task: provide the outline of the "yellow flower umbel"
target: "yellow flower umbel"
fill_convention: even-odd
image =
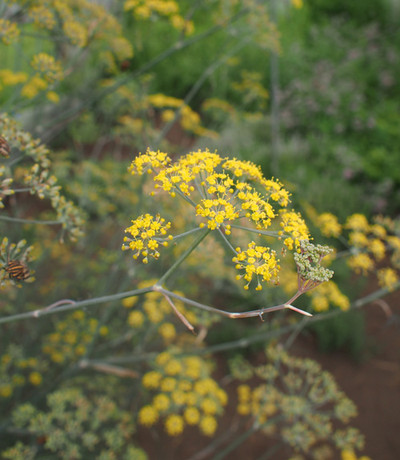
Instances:
[[[279,271],[279,267],[275,252],[264,246],[257,246],[254,242],[250,242],[247,250],[243,251],[239,248],[236,249],[237,255],[232,259],[236,264],[236,268],[245,272],[241,275],[237,275],[237,279],[244,278],[247,282],[244,289],[248,289],[253,277],[255,277],[257,281],[257,285],[256,290],[261,290],[262,286],[260,281],[270,281],[271,278],[276,279]]]
[[[293,211],[289,211],[282,210],[281,215],[282,222],[280,224],[282,228],[280,234],[284,239],[284,244],[291,250],[295,249],[299,251],[300,242],[305,240],[309,240],[310,237],[308,229],[305,223],[300,214]]]
[[[331,237],[338,237],[342,231],[342,227],[338,221],[337,217],[330,213],[322,213],[317,217],[316,222],[317,226],[320,228],[321,232],[324,236]]]
[[[146,153],[138,155],[133,161],[129,169],[132,175],[136,174],[141,175],[145,173],[151,174],[154,170],[165,166],[169,164],[171,160],[166,153],[158,151],[156,152],[147,149]]]
[[[280,269],[275,251],[263,243],[259,244],[255,238],[247,244],[247,248],[239,247],[235,250],[236,244],[229,242],[234,227],[281,240],[288,249],[300,251],[300,242],[310,238],[308,229],[300,214],[287,208],[290,202],[289,193],[278,180],[265,178],[260,168],[251,162],[221,156],[215,152],[211,152],[207,149],[188,153],[173,163],[166,153],[148,150],[143,154],[139,154],[133,161],[129,169],[133,175],[143,175],[147,173],[153,176],[155,190],[167,192],[172,198],[179,197],[195,210],[192,214],[200,228],[220,232],[231,250],[236,253],[233,259],[237,268],[244,273],[237,278],[243,278],[247,282],[244,289],[248,289],[252,280],[257,279],[256,289],[261,291],[263,282],[277,282],[278,273]],[[132,222],[133,226],[126,230],[135,239],[125,238],[129,243],[124,248],[131,247],[137,257],[142,253],[146,263],[149,249],[154,249],[154,258],[158,257],[158,240],[150,239],[155,248],[148,246],[146,229],[153,222],[148,214]],[[158,101],[154,94],[153,105],[162,104],[163,100]]]
[[[38,5],[30,8],[28,14],[33,20],[35,25],[51,30],[56,26],[57,22],[55,17],[52,11],[47,7],[43,5]]]
[[[328,310],[330,305],[335,306],[346,312],[350,307],[350,302],[347,296],[341,293],[337,285],[332,281],[328,283],[324,283],[308,293],[306,293],[312,297],[311,305],[316,312],[320,312]]]
[[[20,32],[16,24],[5,19],[0,19],[0,38],[4,44],[9,45],[14,41],[18,39]]]
[[[88,344],[92,341],[94,333],[98,332],[102,336],[108,335],[108,327],[103,327],[99,328],[97,319],[93,318],[87,318],[83,311],[75,311],[64,320],[57,323],[55,331],[48,334],[44,337],[42,349],[43,353],[49,356],[54,363],[62,363],[77,360],[85,354]]]
[[[26,357],[21,347],[14,344],[10,344],[3,350],[3,354],[0,354],[0,403],[3,398],[8,398],[13,395],[14,391],[21,392],[22,387],[27,385],[40,386],[43,380],[43,375],[42,373],[46,365],[42,360],[40,361],[33,357]]]
[[[152,400],[151,404],[143,407],[139,412],[139,424],[150,426],[157,422],[158,418],[165,417],[164,427],[169,436],[176,436],[182,433],[186,424],[193,426],[197,425],[202,433],[211,437],[217,429],[217,421],[216,416],[221,413],[227,402],[227,395],[210,376],[210,370],[207,362],[196,356],[175,357],[168,352],[161,352],[156,359],[155,369],[148,372],[142,377],[142,384],[147,389],[157,391]]]
[[[53,83],[62,79],[63,77],[63,72],[60,63],[54,59],[54,57],[46,53],[41,52],[34,56],[31,62],[31,66],[37,71],[39,75],[45,79],[49,83]]]
[[[380,286],[385,287],[390,291],[394,290],[396,284],[399,280],[399,278],[395,270],[389,267],[381,269],[378,272],[378,279]]]
[[[148,256],[158,259],[161,254],[157,251],[161,243],[164,247],[168,245],[168,240],[172,240],[172,236],[164,237],[171,225],[170,221],[164,224],[165,220],[158,215],[155,217],[149,214],[145,214],[132,221],[132,225],[125,230],[125,232],[131,235],[124,238],[124,244],[121,249],[126,250],[130,249],[134,251],[133,258],[135,259],[141,255],[143,263],[148,263]]]
[[[368,254],[364,253],[359,253],[350,257],[347,262],[348,266],[357,274],[361,274],[366,275],[374,269],[374,262]]]
[[[367,219],[364,215],[360,214],[352,214],[347,220],[345,226],[347,228],[354,231],[358,231],[367,232],[369,229],[369,224]]]

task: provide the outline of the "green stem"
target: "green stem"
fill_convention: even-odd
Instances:
[[[286,234],[281,235],[276,231],[269,231],[258,229],[247,227],[235,224],[231,224],[231,227],[234,228],[243,230],[259,234],[273,237],[286,236],[291,236],[289,235],[284,235]]]
[[[202,228],[198,227],[192,229],[177,235],[173,237],[173,241],[177,240],[177,239],[185,237],[190,234],[199,232],[199,231],[203,230]]]
[[[199,238],[183,253],[178,259],[157,282],[156,286],[162,287],[161,286],[175,271],[181,264],[191,253],[201,242],[211,231],[211,229],[206,229],[203,234],[201,234]]]
[[[233,252],[235,256],[238,254],[236,250],[226,236],[223,231],[222,231],[220,227],[218,230],[220,236],[229,249]]]
[[[63,223],[62,221],[56,220],[50,221],[52,220],[38,220],[28,219],[18,218],[6,216],[0,216],[0,220],[17,223],[28,224],[32,224],[53,225],[59,225]]]
[[[12,322],[26,319],[39,318],[39,317],[57,313],[63,311],[75,310],[81,308],[98,305],[100,304],[122,299],[126,297],[141,295],[154,290],[153,286],[128,291],[80,301],[64,300],[59,301],[45,308],[19,314],[7,316],[0,319],[0,324]]]

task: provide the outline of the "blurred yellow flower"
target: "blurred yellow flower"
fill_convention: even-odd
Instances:
[[[128,317],[128,323],[130,326],[139,328],[143,325],[145,317],[141,311],[136,310],[136,311],[131,312]]]
[[[399,278],[395,270],[389,267],[378,270],[377,276],[378,276],[379,285],[382,287],[386,287],[390,291],[394,290],[396,284],[399,280]]]
[[[176,436],[182,433],[184,426],[184,420],[182,416],[176,414],[172,414],[167,417],[167,418],[165,422],[165,428],[167,432],[170,436]]]
[[[303,0],[291,0],[291,4],[297,9],[301,9],[303,6]]]
[[[203,417],[200,421],[199,426],[201,430],[204,434],[208,436],[212,436],[215,432],[217,428],[217,422],[215,418],[209,415]]]
[[[159,415],[157,411],[153,406],[148,405],[141,408],[138,415],[139,421],[139,423],[143,425],[148,427],[154,425],[157,421],[159,417]]]
[[[187,407],[184,412],[184,418],[185,420],[188,425],[194,425],[198,423],[200,419],[200,414],[199,410],[195,407]]]
[[[46,94],[47,99],[54,103],[58,103],[60,99],[58,94],[54,91],[48,91]]]
[[[30,373],[29,378],[30,383],[31,383],[36,386],[41,384],[42,380],[42,375],[38,372],[35,371],[35,372]]]
[[[130,308],[134,306],[137,302],[138,299],[137,296],[133,296],[129,297],[123,298],[121,302],[124,307],[126,308]]]

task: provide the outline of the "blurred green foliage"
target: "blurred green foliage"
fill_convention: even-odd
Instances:
[[[176,157],[189,148],[207,146],[260,164],[267,178],[276,173],[292,193],[295,208],[310,204],[319,212],[333,212],[343,223],[349,214],[384,212],[395,216],[400,206],[400,149],[399,110],[400,36],[397,32],[399,12],[394,1],[369,0],[364,2],[305,0],[303,8],[295,9],[287,2],[280,2],[274,17],[281,35],[280,53],[267,41],[254,38],[254,22],[220,23],[222,13],[229,10],[233,15],[258,2],[199,1],[179,0],[180,11],[194,22],[197,35],[215,30],[200,41],[171,26],[166,18],[153,13],[148,21],[123,13],[120,22],[125,37],[134,45],[134,54],[123,61],[115,56],[111,66],[102,54],[107,49],[107,39],[74,55],[50,39],[32,35],[36,30],[29,24],[16,47],[5,47],[0,68],[27,73],[34,53],[57,51],[59,59],[72,65],[66,78],[55,87],[61,101],[53,106],[42,94],[30,101],[20,101],[14,87],[0,87],[0,109],[11,112],[30,130],[53,146],[51,169],[66,196],[87,215],[86,234],[75,246],[59,244],[59,229],[2,222],[2,232],[41,242],[31,269],[36,271],[37,283],[5,292],[0,304],[3,315],[22,313],[64,298],[84,299],[127,290],[163,272],[176,255],[174,246],[170,247],[166,262],[144,268],[120,252],[124,229],[141,208],[155,213],[161,210],[179,223],[184,217],[182,208],[170,206],[158,195],[150,206],[146,184],[138,180],[134,183],[126,167],[136,153],[148,146],[171,148]],[[0,445],[3,458],[86,458],[97,448],[100,458],[146,459],[146,455],[131,442],[137,427],[126,421],[150,400],[141,386],[141,377],[154,366],[153,355],[166,347],[174,352],[192,348],[204,353],[203,347],[250,339],[254,334],[255,321],[216,323],[210,315],[199,315],[200,340],[190,336],[165,304],[163,313],[168,329],[147,318],[143,300],[121,309],[121,301],[110,302],[76,318],[61,313],[34,323],[2,325],[0,357]],[[224,256],[218,242],[212,241],[205,252],[196,252],[182,275],[174,280],[175,286],[203,301],[240,311],[278,302],[281,291],[252,296],[239,293],[234,286],[232,273],[223,270]],[[352,311],[310,327],[323,351],[344,350],[360,360],[366,343],[363,313]],[[200,122],[219,136],[200,138],[176,123],[169,139],[159,135],[171,115],[171,103],[178,104],[190,94],[189,106],[199,113]],[[28,196],[23,205],[12,197],[6,200],[6,213],[23,210],[31,217],[50,218],[48,206]],[[273,169],[271,94],[277,90],[279,131],[278,172]],[[352,301],[364,290],[340,267],[334,280]],[[251,366],[241,355],[228,356],[231,376],[249,380]],[[256,327],[258,332],[267,334],[289,323],[284,315]],[[279,86],[272,88],[271,69],[273,52],[278,54]],[[149,102],[148,96],[160,93],[176,99],[163,107]],[[120,357],[125,368],[99,366],[96,362],[106,355],[117,362]],[[265,345],[261,340],[245,349],[249,360]],[[95,373],[123,375],[124,379],[96,380]],[[17,337],[23,339],[24,349],[8,345]],[[220,64],[202,81],[203,73],[219,60]],[[177,348],[171,346],[174,333],[179,338]],[[176,44],[192,42],[190,46],[181,49]],[[85,367],[92,358],[95,365],[89,370]],[[308,297],[298,304],[308,307]],[[199,86],[192,96],[190,91],[199,82]],[[120,121],[125,115],[131,124]],[[15,156],[6,165],[12,168]],[[230,55],[236,45],[239,52]]]

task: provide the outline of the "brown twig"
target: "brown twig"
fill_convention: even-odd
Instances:
[[[183,324],[193,333],[194,333],[194,327],[181,312],[180,312],[172,301],[167,294],[163,293],[163,295],[166,299],[170,305],[174,312]]]

